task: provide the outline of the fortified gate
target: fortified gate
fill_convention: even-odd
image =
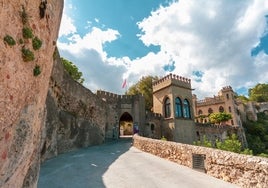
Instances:
[[[112,108],[115,113],[115,124],[110,124],[108,123],[105,128],[106,138],[117,138],[119,137],[132,135],[138,132],[143,130],[143,126],[145,123],[145,101],[143,96],[139,95],[119,95],[112,93],[104,91],[98,90],[100,91],[97,91],[96,95],[104,101]]]

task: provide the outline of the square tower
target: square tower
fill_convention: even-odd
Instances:
[[[162,115],[164,119],[162,127],[162,135],[169,140],[184,143],[192,144],[195,139],[194,138],[195,133],[194,128],[194,117],[192,105],[192,97],[191,80],[177,75],[170,74],[153,83],[153,111]]]

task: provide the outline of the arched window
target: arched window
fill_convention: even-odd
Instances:
[[[152,122],[151,127],[151,132],[153,133],[155,129],[155,126]]]
[[[202,110],[199,110],[198,113],[198,115],[202,115],[203,114]]]
[[[190,105],[188,100],[186,99],[184,99],[183,104],[184,104],[183,109],[183,111],[184,113],[183,112],[184,118],[190,118]]]
[[[210,107],[208,110],[208,114],[214,113],[213,112],[213,111]]]
[[[182,117],[183,116],[182,113],[182,103],[180,98],[178,96],[175,100],[175,116],[178,117]]]
[[[229,107],[229,112],[232,112],[230,105]]]
[[[219,108],[219,112],[222,112],[220,113],[224,112],[224,109],[221,105]]]
[[[170,103],[170,99],[168,98],[166,98],[165,103],[165,109],[164,107],[165,113],[165,118],[167,118],[171,116]]]

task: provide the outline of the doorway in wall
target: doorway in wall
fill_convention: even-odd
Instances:
[[[133,129],[133,120],[132,116],[127,112],[124,112],[120,118],[119,123],[119,137],[127,137],[132,136],[134,132]]]

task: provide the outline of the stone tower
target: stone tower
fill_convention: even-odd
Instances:
[[[242,124],[239,116],[237,104],[236,104],[234,96],[234,92],[231,86],[225,86],[219,91],[218,95],[222,97],[225,103],[225,105],[226,111],[232,115],[232,120],[230,120],[230,124],[236,126],[241,126]]]
[[[190,79],[175,75],[170,74],[153,83],[153,111],[156,113],[162,114],[163,118],[164,118],[162,128],[162,135],[168,139],[174,141],[184,143],[192,144],[195,139],[194,138],[195,133],[194,128],[194,117],[192,105],[192,94],[191,83]]]

